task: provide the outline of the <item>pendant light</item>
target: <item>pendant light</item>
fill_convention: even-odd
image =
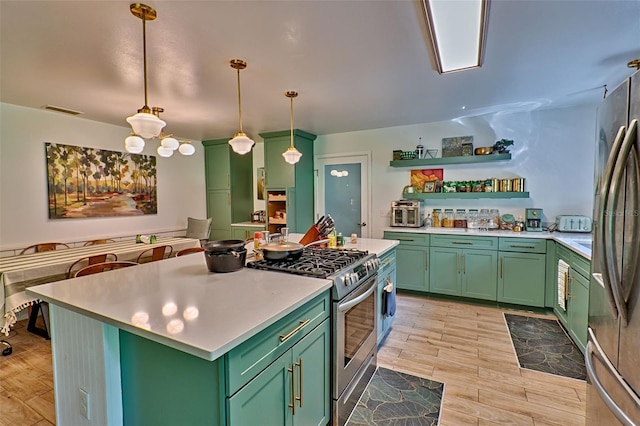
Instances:
[[[148,106],[147,75],[146,40],[146,21],[151,21],[156,19],[157,15],[156,11],[149,6],[139,3],[134,3],[130,5],[130,12],[136,17],[142,20],[143,36],[144,81],[144,103],[143,107],[139,109],[137,114],[129,117],[125,120],[131,125],[134,134],[144,139],[149,139],[158,136],[166,123],[153,113],[151,108]]]
[[[230,63],[231,67],[237,70],[238,96],[239,116],[239,130],[229,142],[234,152],[243,155],[249,152],[254,145],[254,141],[245,134],[242,129],[242,113],[241,102],[240,79],[240,70],[245,69],[247,65],[245,61],[238,59],[233,59]]]
[[[299,161],[302,156],[302,154],[295,148],[294,144],[293,111],[293,98],[297,97],[298,93],[294,91],[287,91],[285,94],[286,97],[290,98],[290,122],[291,126],[290,135],[290,147],[282,154],[286,162],[290,164],[295,164]]]

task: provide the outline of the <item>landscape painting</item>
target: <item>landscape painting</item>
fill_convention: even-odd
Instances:
[[[157,214],[157,183],[156,158],[152,156],[45,142],[47,175],[49,219],[62,219]]]

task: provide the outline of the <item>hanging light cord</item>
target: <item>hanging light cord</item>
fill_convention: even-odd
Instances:
[[[142,12],[143,38],[143,64],[144,70],[144,94],[145,100],[143,109],[149,109],[148,105],[147,84],[147,62],[146,39],[146,12],[143,7]]]
[[[293,97],[294,96],[290,97],[290,147],[292,148],[294,147],[293,142],[294,138],[293,131]]]
[[[240,68],[237,68],[237,77],[238,93],[238,97],[239,117],[239,131],[240,133],[244,133],[242,127],[242,116],[241,99],[241,95],[240,74]]]

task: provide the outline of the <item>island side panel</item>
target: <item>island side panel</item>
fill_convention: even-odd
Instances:
[[[121,392],[118,329],[82,315],[51,304],[50,309],[56,414],[56,423],[60,425],[94,425],[99,426],[122,425]],[[82,388],[88,395],[87,418],[83,415],[80,394]]]
[[[160,426],[225,424],[224,402],[225,393],[222,369],[223,365],[222,359],[208,361],[135,335],[120,329],[120,353],[122,380],[124,425],[147,425]]]

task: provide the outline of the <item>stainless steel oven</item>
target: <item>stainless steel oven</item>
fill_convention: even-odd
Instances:
[[[367,280],[351,293],[342,299],[333,302],[333,333],[332,358],[333,384],[332,395],[333,405],[333,425],[343,425],[354,408],[367,385],[376,368],[377,362],[377,336],[376,313],[378,309],[377,282],[377,274],[367,276]]]

